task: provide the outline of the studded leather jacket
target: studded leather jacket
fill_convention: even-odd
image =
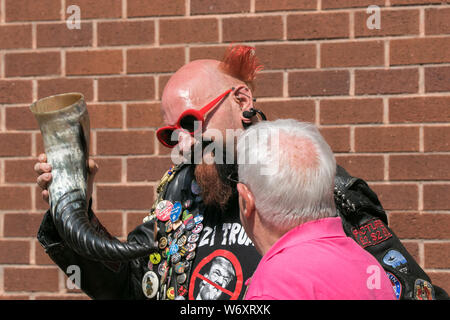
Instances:
[[[342,219],[344,231],[380,262],[392,283],[394,291],[398,299],[448,299],[447,293],[442,289],[432,284],[430,279],[405,248],[395,234],[388,226],[387,216],[376,195],[363,180],[349,175],[343,168],[338,166],[335,181],[335,200],[338,213]],[[80,268],[80,287],[90,297],[96,299],[146,299],[142,287],[142,280],[144,275],[148,270],[149,257],[147,256],[127,262],[102,262],[89,260],[78,254],[66,245],[59,235],[54,225],[49,210],[44,217],[37,236],[39,241],[53,261],[69,276],[71,275],[69,266],[76,265]],[[181,200],[184,186],[190,185],[193,176],[190,170],[184,168],[177,173],[164,190],[163,199]],[[136,227],[128,236],[128,242],[136,242],[157,247],[155,239],[155,220],[151,220]],[[88,214],[91,222],[97,230],[106,235],[112,237],[95,216],[90,201]]]

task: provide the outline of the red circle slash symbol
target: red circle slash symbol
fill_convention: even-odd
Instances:
[[[242,268],[236,256],[229,251],[220,249],[213,252],[202,260],[196,267],[193,272],[190,280],[189,287],[189,299],[194,301],[194,292],[193,294],[196,279],[198,278],[204,281],[213,286],[224,293],[230,296],[230,300],[237,300],[242,289],[243,283],[243,275]],[[201,274],[200,275],[200,270],[207,264],[217,257],[223,257],[229,260],[232,264],[235,270],[237,279],[234,292],[228,290],[213,282]]]

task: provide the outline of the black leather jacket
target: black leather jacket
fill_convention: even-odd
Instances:
[[[375,257],[389,275],[394,286],[399,282],[398,299],[418,299],[425,298],[448,299],[446,292],[440,288],[431,284],[431,280],[420,267],[388,226],[387,217],[376,195],[363,180],[350,176],[343,168],[338,166],[335,183],[335,198],[337,210],[342,219],[345,232]],[[148,260],[147,256],[124,263],[91,261],[79,255],[66,245],[57,232],[48,210],[44,217],[37,236],[39,241],[53,261],[65,272],[70,265],[76,265],[80,267],[81,273],[81,289],[90,297],[96,299],[145,299],[142,289],[141,280],[147,269]],[[153,222],[147,222],[136,227],[128,236],[128,242],[135,241],[139,243],[154,244]],[[168,187],[164,199],[180,199],[179,195],[182,185],[190,182],[190,176],[185,174],[178,174]],[[108,232],[100,223],[91,208],[92,201],[89,205],[89,217],[92,224],[101,232],[111,237]]]

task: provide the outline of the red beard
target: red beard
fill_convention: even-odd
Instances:
[[[197,182],[202,190],[202,195],[203,201],[206,205],[210,206],[214,206],[219,208],[224,212],[229,202],[235,192],[233,186],[229,183],[223,181],[223,176],[222,178],[218,171],[218,167],[214,164],[210,164],[203,163],[196,165],[195,172],[195,177]]]

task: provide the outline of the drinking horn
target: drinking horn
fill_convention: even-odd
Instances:
[[[144,256],[153,249],[135,242],[123,243],[117,239],[98,232],[90,222],[88,217],[87,192],[87,184],[90,130],[89,117],[83,95],[79,93],[66,93],[41,99],[33,103],[30,108],[38,123],[43,137],[44,147],[48,162],[52,167],[52,180],[48,188],[50,209],[53,221],[59,234],[68,246],[80,255],[93,260],[102,261],[125,261]]]

